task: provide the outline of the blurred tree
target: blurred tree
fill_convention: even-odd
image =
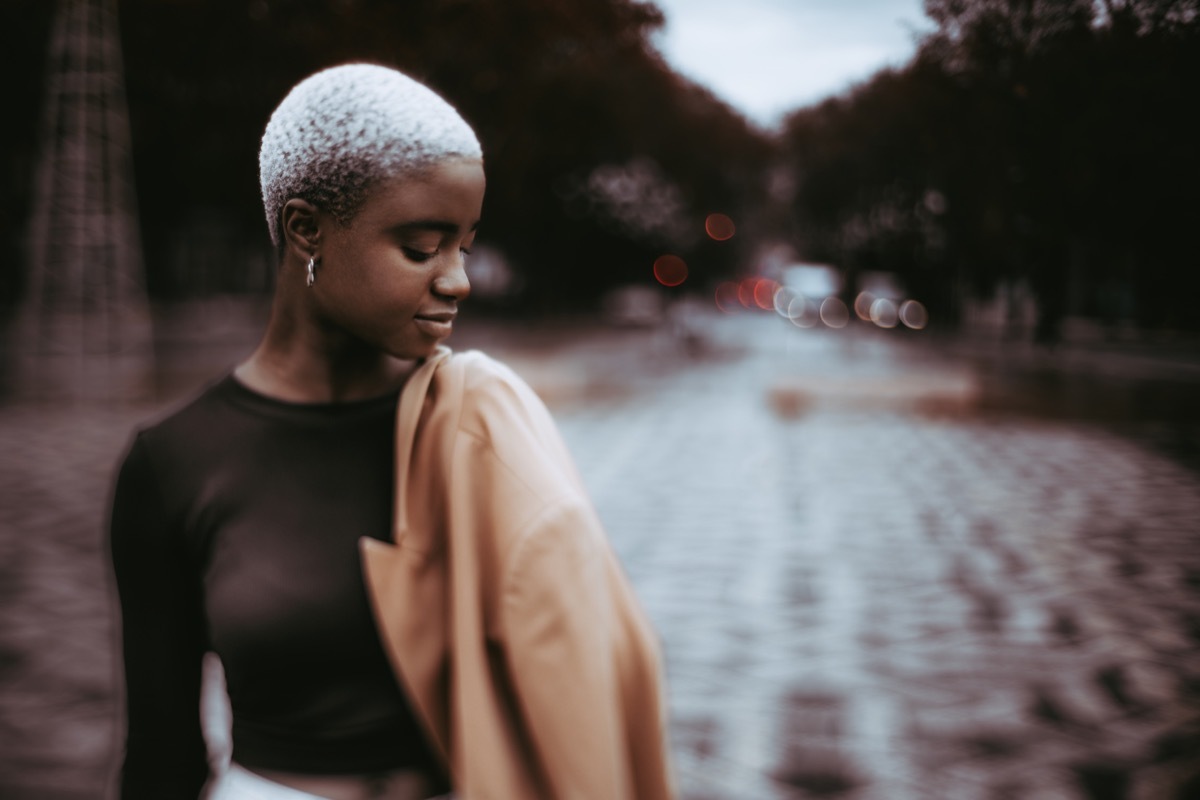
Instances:
[[[942,118],[953,99],[948,87],[924,70],[911,69],[900,71],[883,71],[847,95],[795,113],[786,121],[783,146],[797,176],[793,215],[793,236],[808,259],[836,264],[848,272],[847,290],[852,292],[856,273],[866,270],[884,270],[899,273],[913,292],[929,300],[942,315],[950,307],[933,272],[944,261],[944,243],[938,220],[946,212],[947,170],[937,160],[949,156],[937,151],[946,143],[929,121]]]
[[[5,10],[8,23],[0,27],[0,58],[3,58],[4,74],[14,76],[6,96],[6,123],[0,126],[0,247],[6,256],[0,263],[0,331],[13,312],[24,290],[27,254],[26,231],[39,144],[37,138],[44,89],[43,75],[54,5],[43,0],[7,0]]]
[[[1200,2],[1179,0],[1055,0],[926,0],[926,12],[937,28],[925,37],[913,62],[900,71],[881,73],[845,97],[793,114],[786,127],[783,147],[799,178],[794,213],[798,237],[815,258],[835,260],[850,269],[882,267],[899,272],[949,312],[963,294],[989,292],[1000,282],[1029,284],[1039,300],[1038,337],[1052,342],[1066,313],[1164,327],[1200,327],[1189,307],[1200,288],[1200,272],[1180,268],[1193,260],[1187,239],[1200,213],[1195,187],[1200,173],[1196,144],[1200,137],[1193,93],[1200,66]]]
[[[714,210],[744,217],[759,200],[759,182],[772,152],[767,139],[710,94],[674,75],[647,39],[663,19],[654,5],[633,0],[511,0],[503,4],[476,0],[122,0],[120,11],[149,290],[158,298],[232,291],[260,291],[271,284],[274,266],[261,215],[257,178],[257,145],[269,113],[293,84],[320,68],[352,60],[391,64],[428,83],[455,104],[478,130],[488,160],[489,190],[481,239],[506,253],[527,287],[526,302],[546,308],[590,304],[604,288],[623,282],[652,280],[651,264],[663,252],[676,252],[692,261],[695,281],[732,266],[736,249],[710,247],[701,240],[704,216]],[[13,201],[0,219],[6,239],[18,240],[30,184],[23,165],[32,149],[40,80],[32,80],[16,100],[26,110],[6,132],[5,188]],[[675,199],[670,224],[642,224],[629,213],[619,214],[593,190],[603,176],[641,168]],[[40,0],[12,0],[29,9],[34,25],[13,47],[21,64],[41,64],[46,40]],[[664,216],[652,193],[640,199],[646,218]]]
[[[1074,112],[1086,88],[1078,69],[1086,63],[1095,11],[1090,0],[1059,0],[1050,4],[1033,0],[926,0],[926,11],[939,28],[923,43],[921,56],[953,77],[960,88],[957,121],[976,136],[965,139],[967,172],[956,171],[950,202],[961,198],[972,213],[968,218],[952,217],[950,222],[966,223],[948,232],[955,257],[972,261],[989,255],[993,260],[978,276],[977,289],[999,279],[1030,282],[1039,301],[1038,337],[1052,341],[1068,301],[1069,243],[1078,237],[1079,215],[1073,214],[1080,184],[1067,173],[1072,150],[1083,144],[1086,133],[1075,125],[1084,118]],[[984,178],[980,183],[964,183],[974,175]]]

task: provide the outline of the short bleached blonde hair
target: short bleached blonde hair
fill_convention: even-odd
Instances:
[[[324,210],[344,225],[354,216],[372,185],[382,180],[414,174],[448,157],[482,158],[482,149],[472,129],[451,105],[427,87],[395,69],[369,64],[349,64],[320,71],[296,85],[274,111],[264,131],[259,156],[260,182],[264,207],[272,242],[279,247],[281,210],[288,199],[301,198]]]

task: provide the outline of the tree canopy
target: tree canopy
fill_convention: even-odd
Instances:
[[[269,113],[294,83],[323,67],[356,60],[394,65],[430,85],[450,100],[476,128],[485,149],[489,187],[479,241],[505,253],[525,283],[524,302],[537,307],[586,305],[608,286],[652,279],[654,258],[669,251],[690,261],[694,283],[731,265],[736,247],[713,248],[702,238],[705,215],[716,210],[735,216],[755,202],[772,151],[770,141],[708,92],[672,73],[649,42],[663,18],[655,6],[635,0],[507,0],[253,0],[219,3],[208,0],[122,0],[119,9],[149,289],[160,297],[262,289],[272,273],[258,193],[256,148]],[[35,35],[21,45],[28,61],[41,65],[46,38]],[[15,152],[31,159],[35,136],[24,133]]]
[[[813,255],[854,269],[883,268],[901,273],[950,314],[963,293],[988,291],[1000,281],[1025,281],[1038,297],[1041,313],[1039,333],[1049,340],[1067,312],[1137,322],[1145,326],[1196,328],[1191,308],[1200,285],[1188,240],[1200,214],[1195,186],[1200,176],[1200,129],[1193,96],[1200,71],[1200,4],[1183,0],[1112,0],[1099,5],[1085,0],[926,0],[925,9],[937,28],[924,38],[913,61],[903,69],[882,72],[846,96],[792,114],[786,125],[783,148],[799,179],[793,214],[796,235]]]
[[[946,319],[967,295],[1024,282],[1039,298],[1042,336],[1050,338],[1066,313],[1172,328],[1200,328],[1191,306],[1200,289],[1189,240],[1200,214],[1200,122],[1192,95],[1200,69],[1200,0],[926,0],[925,11],[934,25],[908,65],[882,71],[845,94],[793,113],[774,141],[702,88],[674,74],[651,44],[663,16],[653,4],[634,0],[404,0],[121,0],[120,13],[149,289],[158,298],[264,289],[274,274],[258,197],[256,152],[265,119],[292,84],[322,67],[357,60],[395,65],[427,83],[454,103],[479,132],[488,161],[489,188],[480,240],[504,253],[525,285],[524,308],[569,308],[590,304],[608,286],[653,280],[651,266],[660,254],[681,255],[691,268],[690,287],[748,264],[758,234],[788,239],[803,256],[858,272],[877,268],[898,273]],[[13,123],[0,130],[5,197],[0,236],[19,251],[37,141],[38,104],[50,5],[38,0],[11,0],[23,26],[6,30],[5,54],[24,68],[10,104]],[[703,233],[710,212],[728,213],[739,225],[733,241],[715,242]],[[17,273],[0,288],[0,304],[12,305],[22,283]],[[781,175],[795,191],[768,193]]]

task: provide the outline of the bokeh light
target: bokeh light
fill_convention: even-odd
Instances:
[[[753,294],[755,303],[761,310],[772,310],[774,307],[774,295],[780,285],[772,280],[764,278],[759,278],[756,283]]]
[[[919,301],[913,300],[907,300],[900,305],[899,313],[899,317],[902,323],[911,329],[918,330],[924,329],[928,323],[928,314],[926,309]]]
[[[843,301],[836,297],[827,297],[821,302],[819,314],[821,320],[827,327],[839,329],[843,328],[848,324],[850,316],[848,308]]]
[[[870,318],[873,323],[882,328],[894,328],[898,323],[898,314],[896,306],[892,300],[885,298],[878,298],[871,304],[870,313]]]
[[[788,313],[789,305],[797,296],[795,292],[784,286],[780,286],[774,293],[773,298],[773,305],[777,313],[781,316],[788,317]]]
[[[794,325],[803,328],[810,328],[816,325],[820,317],[816,305],[803,296],[797,296],[789,303],[787,316]]]
[[[717,241],[726,241],[734,236],[736,228],[732,219],[727,215],[720,213],[713,213],[708,215],[705,221],[705,229],[710,238]]]
[[[865,322],[871,322],[871,307],[875,299],[874,295],[867,291],[863,291],[858,294],[854,302],[854,312],[859,319]]]
[[[730,313],[739,310],[740,305],[739,296],[739,284],[732,282],[726,281],[721,283],[716,287],[715,294],[715,302],[719,310],[726,313]]]
[[[688,268],[683,259],[677,256],[667,254],[659,257],[654,263],[653,269],[656,279],[664,286],[672,287],[680,285],[688,278]]]
[[[739,301],[743,307],[748,309],[756,307],[756,303],[754,299],[754,293],[757,283],[757,278],[744,278],[738,285],[738,297]]]

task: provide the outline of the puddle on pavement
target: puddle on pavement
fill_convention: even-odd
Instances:
[[[1014,416],[1051,422],[1078,422],[1096,425],[1149,446],[1200,474],[1200,380],[1134,379],[1116,376],[1074,373],[1048,369],[1023,369],[982,366],[979,370],[981,395],[975,411],[984,418]]]

